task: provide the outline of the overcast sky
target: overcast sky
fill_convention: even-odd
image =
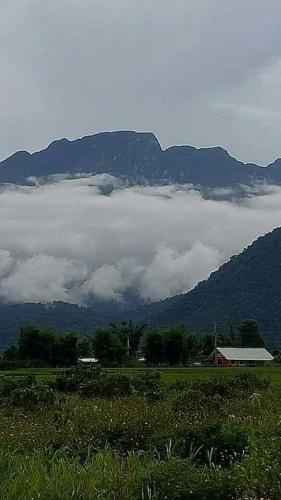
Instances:
[[[266,164],[281,155],[281,29],[281,0],[5,0],[0,1],[0,157],[3,158],[19,149],[35,150],[43,148],[54,139],[62,137],[73,138],[105,130],[128,129],[154,131],[163,146],[186,143],[199,146],[223,145],[238,159]]]

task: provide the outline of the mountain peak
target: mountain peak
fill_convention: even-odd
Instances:
[[[281,185],[281,168],[266,168],[251,164],[245,165],[234,158],[222,147],[203,148],[199,149],[191,146],[172,146],[164,151],[156,137],[152,132],[139,132],[127,130],[120,131],[103,132],[71,141],[65,138],[54,141],[45,149],[31,154],[24,152],[19,152],[0,163],[0,184],[7,182],[24,185],[29,177],[46,177],[53,174],[66,174],[75,175],[83,172],[94,175],[103,173],[112,175],[125,181],[129,184],[143,184],[158,185],[170,183],[200,185],[204,188],[225,187],[236,187],[241,185],[252,185],[257,181]]]

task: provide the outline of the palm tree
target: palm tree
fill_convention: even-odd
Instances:
[[[129,321],[124,321],[119,324],[110,323],[110,328],[117,334],[122,338],[125,339],[126,345],[126,355],[128,361],[130,357],[130,355],[132,341],[140,338],[143,332],[147,325],[147,322],[140,325],[136,324],[130,319]]]

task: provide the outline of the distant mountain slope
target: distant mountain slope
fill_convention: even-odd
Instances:
[[[141,316],[149,318],[151,324],[156,327],[184,323],[192,330],[199,332],[209,331],[213,329],[214,322],[216,322],[219,329],[224,330],[229,323],[236,324],[244,318],[254,318],[259,321],[266,337],[272,345],[277,344],[281,346],[281,227],[258,239],[240,254],[231,258],[229,262],[224,264],[205,281],[201,282],[190,292],[147,306],[146,310],[138,312]]]
[[[63,333],[73,331],[80,335],[93,333],[97,329],[106,326],[109,322],[119,318],[117,314],[117,310],[113,308],[111,309],[105,305],[101,304],[97,307],[88,308],[80,307],[76,305],[62,302],[55,302],[51,304],[36,304],[32,303],[20,304],[0,304],[0,352],[10,345],[16,343],[18,336],[21,324],[31,324],[38,325],[45,328],[50,329],[56,333]]]
[[[254,318],[259,321],[268,344],[272,346],[281,346],[281,228],[277,228],[272,232],[258,239],[240,254],[233,257],[217,271],[211,274],[210,278],[200,283],[190,292],[133,310],[134,300],[129,306],[97,301],[87,308],[61,302],[50,304],[0,304],[0,350],[12,343],[17,339],[19,328],[22,323],[30,323],[53,329],[57,333],[71,331],[75,331],[79,334],[94,332],[98,328],[106,326],[110,321],[119,321],[130,318],[136,321],[148,321],[152,329],[185,323],[190,330],[198,333],[211,332],[216,321],[219,331],[226,331],[231,323],[234,327],[242,320],[246,318]]]
[[[63,173],[68,173],[72,175],[83,173],[109,173],[132,184],[191,183],[205,187],[227,187],[243,184],[249,185],[257,181],[263,181],[281,184],[281,160],[277,160],[271,165],[265,168],[252,164],[245,164],[234,159],[221,147],[199,149],[189,146],[176,146],[163,150],[155,136],[151,133],[140,133],[129,131],[119,132],[106,132],[71,141],[64,139],[53,142],[44,150],[31,154],[22,150],[0,163],[0,183],[12,182],[18,184],[24,184],[29,176],[45,177],[52,174]]]

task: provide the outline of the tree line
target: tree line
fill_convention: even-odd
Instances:
[[[202,362],[206,361],[213,351],[215,346],[258,347],[264,346],[258,323],[254,320],[247,319],[241,322],[236,332],[230,327],[228,334],[206,334],[200,336],[189,332],[186,327],[182,325],[163,330],[149,330],[147,323],[138,325],[131,321],[125,321],[119,324],[110,324],[107,328],[97,331],[92,335],[87,335],[80,337],[74,333],[70,333],[63,335],[56,335],[52,332],[33,325],[25,325],[20,328],[18,344],[10,347],[3,353],[2,362],[11,363],[19,366],[27,361],[30,365],[39,366],[71,366],[76,364],[79,358],[94,358],[103,366],[131,365],[141,360],[151,365],[176,365],[189,364],[197,361]]]

